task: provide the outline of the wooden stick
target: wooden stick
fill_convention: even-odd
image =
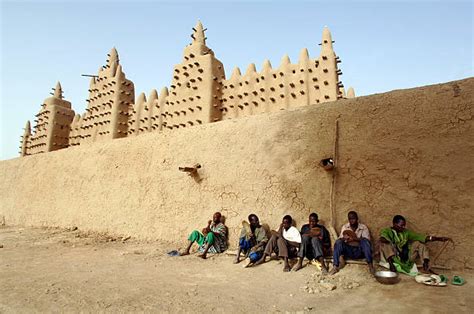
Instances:
[[[444,242],[442,246],[438,252],[432,260],[433,265],[434,264],[441,254],[447,247],[447,246],[449,243],[449,241],[445,241],[447,242]]]
[[[330,193],[330,220],[331,224],[334,229],[336,228],[336,220],[335,197],[336,178],[336,174],[338,167],[338,160],[337,156],[338,150],[338,124],[339,120],[337,119],[336,119],[335,124],[335,132],[334,139],[333,156],[334,168],[332,171],[332,179]]]

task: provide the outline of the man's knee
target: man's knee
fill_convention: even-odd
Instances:
[[[380,246],[380,249],[379,247],[381,257],[382,259],[382,257],[386,259],[391,257],[395,255],[396,253],[391,243],[385,243],[381,241],[379,242]]]
[[[211,232],[209,232],[206,236],[206,242],[210,244],[213,244],[214,242],[215,237],[213,233]]]
[[[417,254],[422,260],[426,259],[429,259],[429,254],[427,246],[423,243],[418,241],[414,241],[411,245],[412,256],[411,259],[415,259]],[[415,256],[412,255],[414,254]]]
[[[278,237],[276,240],[277,244],[280,245],[285,245],[286,247],[286,243],[285,241],[282,237]]]
[[[301,238],[301,242],[304,243],[309,243],[309,241],[313,240],[311,239],[313,238],[306,234],[304,235],[302,235]]]
[[[280,238],[279,235],[275,234],[273,234],[270,239],[269,242],[275,242]]]
[[[315,246],[321,246],[322,244],[321,240],[317,237],[312,237],[311,240],[312,245]]]
[[[343,239],[340,239],[336,240],[336,241],[334,245],[334,250],[338,249],[342,249],[345,243]]]
[[[367,238],[363,238],[360,240],[360,244],[361,248],[366,249],[371,249],[371,244],[370,240],[366,239]]]
[[[196,241],[198,240],[200,236],[200,232],[197,230],[193,230],[188,237],[188,240],[191,241]]]

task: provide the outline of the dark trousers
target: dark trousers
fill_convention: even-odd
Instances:
[[[298,243],[288,241],[281,236],[274,234],[270,239],[265,248],[265,254],[270,256],[272,252],[276,252],[279,257],[287,257],[291,258],[296,256],[296,252],[300,244]]]
[[[323,256],[323,249],[322,244],[320,239],[316,237],[312,237],[308,235],[302,235],[302,241],[300,245],[300,249],[298,253],[298,257],[303,258],[305,257],[309,259],[309,260],[316,259]]]
[[[339,265],[339,257],[343,255],[345,259],[360,259],[365,258],[368,263],[372,263],[372,250],[370,241],[368,239],[362,238],[359,243],[359,246],[351,246],[346,243],[341,239],[337,240],[334,246],[333,261],[333,265],[337,268]]]

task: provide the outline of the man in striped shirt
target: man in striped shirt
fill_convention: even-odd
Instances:
[[[224,252],[227,248],[227,228],[221,221],[221,212],[217,212],[213,214],[213,219],[208,221],[208,225],[200,233],[198,230],[194,230],[188,237],[188,245],[185,251],[179,255],[183,256],[190,254],[190,250],[193,243],[196,242],[199,246],[199,252],[202,252],[198,256],[206,260],[208,253],[220,253]]]

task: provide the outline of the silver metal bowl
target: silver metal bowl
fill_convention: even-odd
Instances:
[[[399,282],[400,280],[398,273],[390,271],[379,271],[375,272],[375,277],[377,281],[383,284],[395,284]]]

